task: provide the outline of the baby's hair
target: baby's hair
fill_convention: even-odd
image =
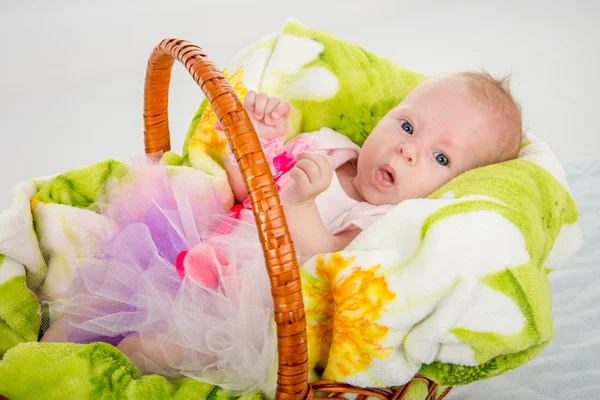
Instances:
[[[502,135],[505,139],[501,145],[502,149],[499,162],[516,158],[521,146],[523,135],[522,110],[520,105],[513,95],[510,86],[511,75],[509,74],[496,78],[486,71],[484,70],[478,72],[461,72],[460,75],[470,78],[473,84],[471,88],[476,96],[489,106],[503,124],[505,131]]]

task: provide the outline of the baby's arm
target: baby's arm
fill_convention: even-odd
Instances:
[[[339,251],[346,247],[362,230],[358,229],[334,235],[327,229],[321,217],[315,202],[316,197],[331,185],[332,177],[335,172],[333,161],[331,157],[316,153],[301,153],[296,156],[298,161],[294,167],[289,173],[291,180],[282,190],[281,194],[286,218],[296,250],[301,258],[310,257],[317,254],[328,253]]]
[[[356,229],[335,235],[328,231],[324,224],[314,201],[305,207],[301,207],[284,203],[284,208],[287,222],[290,229],[290,233],[297,253],[303,259],[311,257],[317,254],[331,253],[343,250],[362,230]]]
[[[286,217],[296,249],[301,257],[309,257],[317,254],[334,252],[344,249],[360,232],[360,228],[334,235],[328,231],[321,218],[315,202],[315,197],[330,186],[333,173],[335,173],[332,161],[328,156],[321,155],[314,153],[304,153],[297,156],[298,162],[293,169],[289,172],[291,180],[282,191],[281,195]],[[287,126],[287,118],[291,108],[289,104],[280,102],[276,97],[270,97],[264,93],[257,93],[250,91],[246,94],[244,105],[259,137],[273,140],[285,135]],[[226,156],[225,167],[236,201],[241,204],[247,197],[247,192],[238,166]]]
[[[287,126],[287,118],[289,114],[291,106],[287,103],[281,101],[275,97],[270,97],[265,93],[257,93],[253,91],[249,91],[246,95],[244,105],[247,112],[259,138],[270,140],[274,140],[285,137]],[[236,202],[241,203],[247,198],[247,194],[244,182],[238,165],[227,155],[225,158],[224,163],[230,185],[233,191]]]

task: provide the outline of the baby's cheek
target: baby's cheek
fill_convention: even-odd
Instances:
[[[420,179],[415,176],[411,180],[406,182],[400,187],[398,189],[395,200],[389,202],[397,204],[405,200],[425,198],[432,192],[431,188],[432,186],[431,182],[426,179]]]
[[[444,171],[436,171],[423,179],[423,183],[421,189],[420,198],[425,198],[427,197],[450,181],[450,180],[454,178],[456,174],[454,174]]]

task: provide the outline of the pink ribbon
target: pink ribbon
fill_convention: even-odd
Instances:
[[[288,148],[272,158],[272,163],[274,171],[273,175],[277,190],[278,191],[286,184],[290,177],[286,173],[293,168],[297,161],[295,159],[293,155],[294,154],[305,151],[308,147],[308,143],[301,140],[295,140]],[[247,198],[243,203],[244,208],[251,209],[250,200]]]
[[[288,149],[283,151],[280,155],[273,159],[273,163],[276,171],[274,175],[274,179],[278,186],[278,189],[286,185],[290,178],[287,172],[292,169],[296,162],[296,161],[293,155],[305,151],[309,146],[307,142],[300,140],[294,140],[288,147]],[[281,158],[275,159],[281,156]]]
[[[282,146],[286,135],[282,135],[275,139],[267,139],[259,138],[259,140],[267,161],[272,163],[272,171],[274,179],[278,191],[289,180],[289,176],[285,174],[294,167],[296,161],[293,155],[297,153],[305,151],[308,147],[308,143],[301,140],[296,140],[292,142],[288,149],[283,151],[276,155],[275,154]],[[240,211],[240,205],[235,205],[229,216],[239,219]],[[228,151],[227,156],[234,166],[238,164],[233,153]],[[215,130],[223,131],[223,125],[217,120],[214,125]],[[243,208],[251,209],[250,199],[246,199],[243,203]]]
[[[284,151],[279,154],[273,158],[272,162],[275,170],[274,178],[275,182],[285,173],[292,169],[296,162],[295,157],[286,151]]]

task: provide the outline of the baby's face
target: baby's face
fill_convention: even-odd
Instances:
[[[491,111],[472,96],[467,78],[451,74],[445,74],[428,79],[416,87],[402,103],[385,115],[365,141],[358,159],[358,172],[352,183],[361,196],[370,204],[397,204],[406,199],[424,198],[458,175],[471,169],[493,163],[496,158],[495,150],[502,136],[498,130]]]

